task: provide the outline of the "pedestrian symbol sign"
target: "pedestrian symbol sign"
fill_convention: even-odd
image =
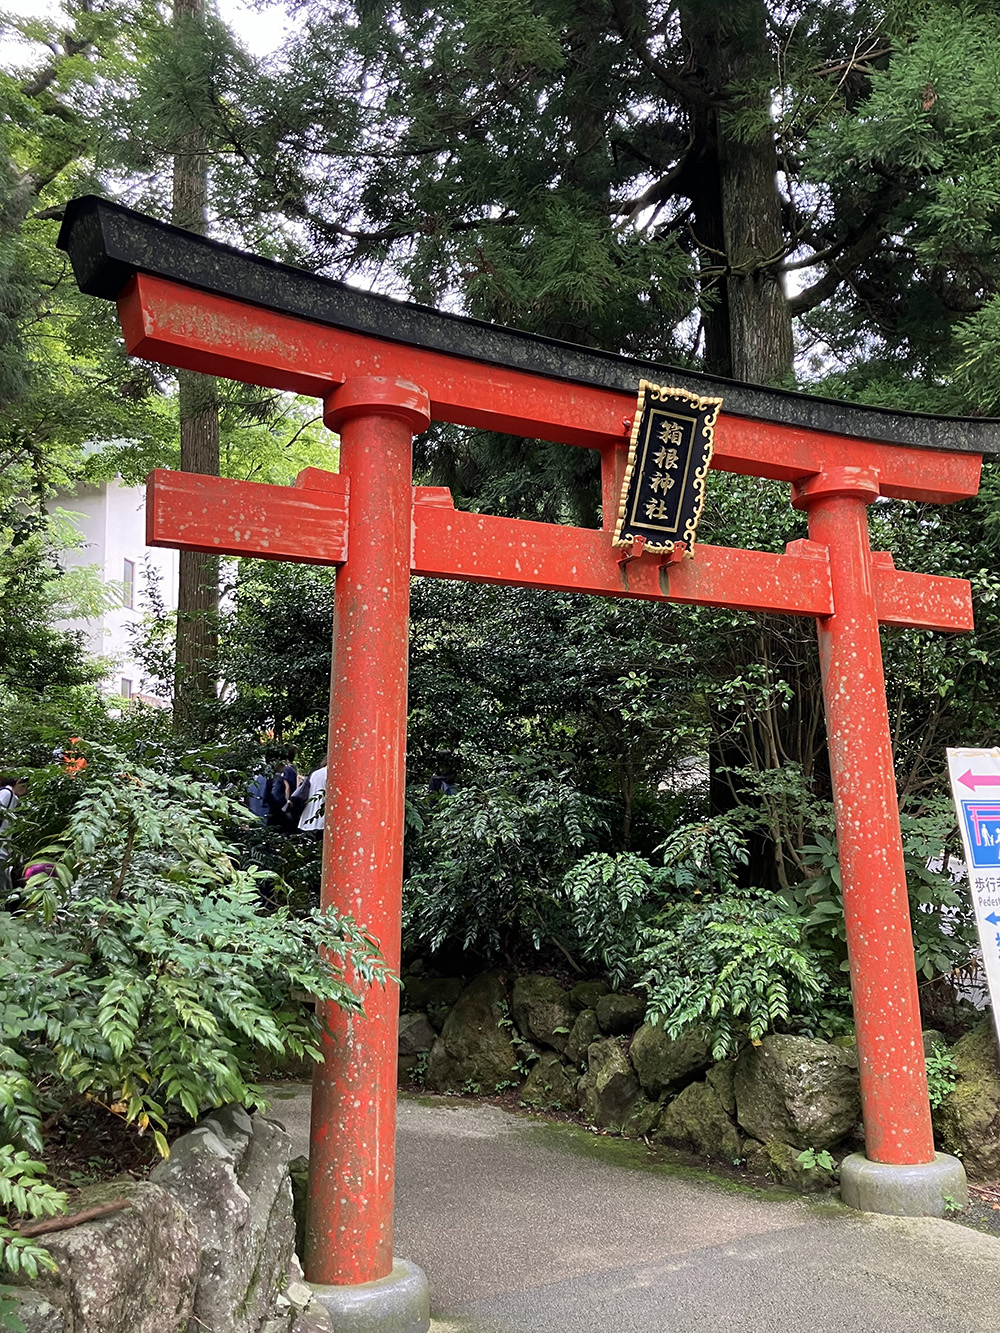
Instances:
[[[960,804],[970,864],[976,868],[1000,868],[1000,801],[961,800]]]
[[[984,967],[996,1025],[1000,1034],[1000,931],[1000,797],[991,799],[990,790],[1000,788],[1000,749],[963,749],[947,750],[950,780],[963,844],[970,893],[974,908]]]

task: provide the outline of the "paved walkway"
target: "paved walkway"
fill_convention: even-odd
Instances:
[[[575,1126],[553,1124],[451,1099],[405,1099],[399,1104],[396,1253],[422,1265],[430,1280],[434,1333],[757,1333],[995,1333],[1000,1321],[1000,1241],[946,1221],[863,1216],[841,1206],[728,1186],[698,1172],[655,1164],[642,1145],[594,1136]],[[307,1152],[308,1095],[276,1098],[271,1113],[293,1133],[296,1152]]]

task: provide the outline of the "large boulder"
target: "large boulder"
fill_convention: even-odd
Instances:
[[[18,1291],[19,1316],[28,1333],[182,1333],[193,1327],[200,1260],[200,1246],[196,1226],[170,1192],[156,1184],[118,1181],[86,1188],[75,1206],[78,1210],[126,1197],[130,1206],[107,1217],[47,1236],[42,1241],[58,1264],[58,1274],[44,1274],[28,1288]]]
[[[510,1037],[503,980],[500,972],[492,971],[481,975],[465,988],[447,1018],[430,1052],[424,1084],[430,1091],[492,1091],[518,1080],[516,1052]]]
[[[601,1031],[610,1036],[630,1034],[643,1022],[646,1009],[646,1001],[633,993],[610,993],[600,997],[594,1006]]]
[[[952,1051],[956,1075],[956,1086],[934,1113],[935,1124],[943,1150],[961,1157],[970,1178],[995,1180],[1000,1173],[1000,1063],[992,1019],[988,1016],[957,1042]]]
[[[578,1104],[588,1122],[598,1127],[621,1132],[641,1094],[637,1079],[618,1041],[611,1037],[593,1042],[588,1051],[588,1067],[578,1084]]]
[[[529,975],[516,978],[512,991],[511,1010],[515,1021],[522,1034],[528,1039],[561,1052],[565,1049],[570,1031],[576,1019],[576,1012],[568,995],[553,978],[539,975]]]
[[[809,1147],[819,1150],[831,1146],[850,1132],[860,1117],[860,1093],[856,1051],[797,1036],[771,1035],[757,1045],[748,1046],[736,1062],[734,1083],[738,1123],[753,1137],[766,1143],[776,1140],[803,1149]]]
[[[656,1142],[664,1142],[688,1149],[700,1155],[733,1163],[742,1157],[742,1138],[730,1120],[715,1089],[706,1082],[693,1082],[666,1106],[659,1118],[652,1136]]]
[[[601,1036],[595,1009],[586,1009],[578,1014],[569,1035],[564,1053],[565,1059],[572,1065],[579,1067],[585,1063],[590,1044]]]
[[[577,1010],[593,1009],[601,997],[611,991],[610,985],[603,981],[585,981],[574,985],[568,994],[571,1002]]]
[[[150,1179],[171,1192],[197,1226],[201,1256],[201,1269],[194,1311],[194,1327],[211,1329],[213,1333],[256,1333],[273,1312],[273,1298],[285,1284],[295,1242],[292,1192],[287,1167],[292,1142],[282,1128],[258,1115],[252,1117],[238,1107],[225,1107],[215,1113],[174,1144],[170,1158],[155,1169]]]
[[[670,1088],[682,1084],[709,1067],[712,1059],[708,1040],[698,1033],[671,1039],[658,1024],[645,1023],[636,1033],[630,1046],[629,1055],[644,1090],[650,1097],[657,1097]]]
[[[437,1035],[426,1014],[418,1012],[404,1013],[399,1016],[398,1045],[398,1053],[400,1057],[414,1056],[430,1051]]]
[[[543,1052],[533,1066],[521,1091],[519,1099],[521,1104],[539,1111],[576,1109],[576,1079],[570,1075],[555,1052]]]

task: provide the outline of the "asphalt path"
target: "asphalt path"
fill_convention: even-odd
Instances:
[[[857,1213],[830,1199],[818,1202],[773,1192],[740,1188],[702,1172],[665,1164],[638,1144],[593,1135],[575,1125],[556,1124],[457,1099],[404,1099],[399,1104],[397,1141],[396,1254],[420,1264],[429,1277],[434,1333],[766,1333],[993,1333],[1000,1327],[1000,1241],[945,1220],[886,1218]],[[307,1152],[308,1090],[286,1087],[276,1095],[270,1114],[288,1127],[298,1152]]]

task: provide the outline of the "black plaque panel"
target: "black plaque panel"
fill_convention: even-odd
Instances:
[[[712,455],[714,427],[723,399],[714,397],[701,397],[679,388],[664,388],[644,380],[640,382],[636,412],[631,431],[629,452],[613,545],[625,547],[642,538],[645,550],[668,553],[681,548],[687,557],[693,554],[695,535],[705,498],[705,481]]]

